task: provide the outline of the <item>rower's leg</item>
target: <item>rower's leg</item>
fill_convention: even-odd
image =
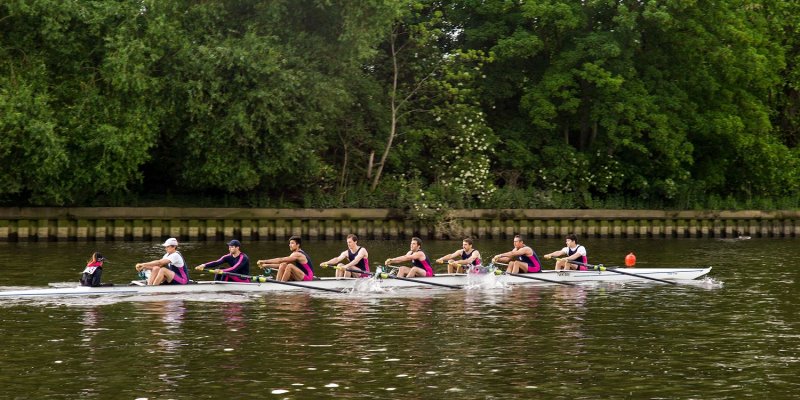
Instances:
[[[508,267],[507,272],[514,273],[527,273],[527,264],[521,261],[510,261]]]
[[[520,273],[528,273],[528,264],[525,264],[527,263],[521,261],[517,261],[517,265],[516,268],[519,272]]]
[[[276,280],[281,281],[287,281],[288,279],[288,275],[285,280],[283,276],[288,274],[286,270],[288,265],[287,263],[282,263],[278,265],[278,270],[276,274]]]
[[[278,272],[277,280],[285,282],[291,280],[302,281],[305,277],[305,273],[294,265],[288,263],[284,263],[280,265]]]
[[[519,270],[515,268],[516,264],[516,261],[509,261],[508,264],[506,271],[506,273],[517,273],[518,271]]]
[[[288,281],[289,279],[297,281],[302,281],[305,279],[306,275],[301,269],[294,265],[289,264],[287,267],[287,272],[284,274]]]
[[[452,263],[448,263],[447,266],[448,270],[448,274],[452,274],[454,271],[455,269],[457,272],[458,268]]]
[[[283,273],[281,281],[287,281],[291,280],[291,271],[292,264],[288,263],[283,263],[282,266]]]
[[[156,266],[158,267],[154,267],[149,271],[151,271],[150,275],[148,278],[147,285],[156,285],[156,279],[160,272],[161,268],[161,267]]]
[[[161,268],[161,273],[163,277],[163,281],[165,281],[169,283],[171,283],[175,276],[175,272],[168,268]]]
[[[157,267],[152,270],[151,275],[152,283],[149,284],[152,285],[161,285],[164,281],[165,280],[164,271],[167,269],[162,267]]]
[[[411,269],[411,268],[406,267],[404,266],[405,267],[400,267],[397,274],[397,277],[406,277]]]

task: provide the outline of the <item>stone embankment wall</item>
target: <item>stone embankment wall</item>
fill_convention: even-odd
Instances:
[[[366,239],[405,239],[415,236],[431,239],[490,238],[508,238],[518,233],[534,238],[560,237],[572,232],[582,237],[636,237],[679,238],[702,237],[733,238],[741,236],[762,237],[800,237],[800,211],[703,211],[527,209],[521,210],[454,210],[427,220],[414,219],[400,209],[275,209],[211,208],[155,208],[0,208],[0,241],[141,240],[158,240],[170,236],[188,240],[215,240],[233,238],[252,240],[284,240],[296,233],[309,240],[323,240],[340,239],[352,232]]]

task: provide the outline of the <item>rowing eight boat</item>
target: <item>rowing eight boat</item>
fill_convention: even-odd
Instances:
[[[430,283],[465,287],[478,286],[486,287],[482,284],[481,279],[488,279],[500,285],[552,285],[553,283],[543,281],[527,279],[521,276],[482,274],[439,274],[433,277],[403,280],[389,279],[382,280],[374,278],[323,278],[319,280],[299,282],[292,286],[277,284],[268,280],[264,282],[244,283],[213,281],[203,281],[185,285],[83,287],[85,286],[0,291],[0,297],[24,297],[81,295],[85,296],[114,294],[125,295],[178,293],[239,292],[263,292],[323,289],[347,292],[352,291],[358,283],[373,279],[377,280],[381,288],[410,287],[432,287]],[[644,281],[646,280],[635,276],[618,274],[610,271],[563,271],[547,270],[536,274],[522,274],[545,278],[551,281],[576,283],[603,282]],[[704,268],[630,268],[626,270],[641,276],[669,280],[693,280],[708,274],[712,267]]]

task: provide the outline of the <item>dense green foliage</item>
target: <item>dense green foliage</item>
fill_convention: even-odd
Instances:
[[[798,207],[800,184],[800,4],[787,0],[713,2],[701,0],[616,1],[402,0],[152,1],[114,1],[6,0],[0,8],[0,205],[143,205],[152,203],[191,205],[345,207],[409,207],[423,215],[452,207],[552,207],[775,208]]]

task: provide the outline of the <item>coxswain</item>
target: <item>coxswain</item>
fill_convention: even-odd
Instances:
[[[101,286],[111,286],[111,284],[102,284],[101,280],[105,258],[100,252],[93,252],[91,258],[89,259],[81,277],[80,282],[82,286],[98,287]]]

